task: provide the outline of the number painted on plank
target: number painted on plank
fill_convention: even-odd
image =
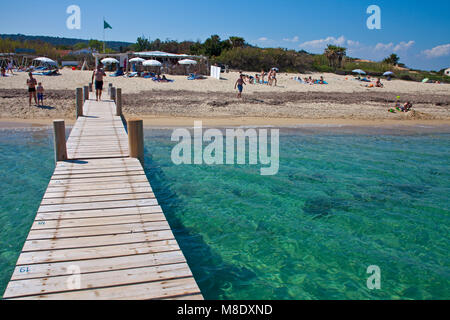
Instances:
[[[19,270],[20,274],[21,273],[29,272],[29,270],[30,272],[29,267],[20,267]]]
[[[46,222],[44,221],[40,221],[39,220],[38,225],[45,225]]]

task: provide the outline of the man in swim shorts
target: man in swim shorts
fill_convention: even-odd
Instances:
[[[34,97],[35,102],[36,106],[38,104],[37,100],[36,89],[37,82],[35,78],[33,78],[33,76],[31,72],[29,72],[29,78],[26,83],[28,88],[29,98],[29,106],[31,106],[32,97]]]
[[[237,98],[242,98],[243,85],[245,85],[245,83],[242,73],[236,82],[234,88],[235,90],[237,86],[238,92]]]
[[[102,66],[100,63],[97,67],[97,69],[93,72],[92,79],[92,84],[94,81],[94,77],[95,79],[96,101],[101,101],[101,97],[103,88],[103,77],[107,75],[106,74],[102,68]]]

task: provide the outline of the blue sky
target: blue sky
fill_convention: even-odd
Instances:
[[[350,56],[368,59],[380,60],[395,51],[401,57],[401,61],[411,67],[426,69],[439,69],[450,67],[450,0],[427,1],[411,0],[320,0],[283,0],[235,1],[199,0],[183,1],[179,0],[163,1],[142,0],[122,1],[87,1],[83,0],[57,1],[37,1],[21,0],[19,9],[15,0],[2,3],[2,12],[7,12],[0,21],[0,33],[19,33],[31,35],[48,35],[52,36],[103,39],[103,15],[113,28],[107,31],[107,40],[135,41],[137,37],[143,35],[152,39],[197,40],[204,40],[212,34],[217,34],[224,38],[231,36],[243,36],[249,43],[264,47],[281,47],[318,53],[323,51],[326,44],[331,43],[347,47]],[[69,5],[78,5],[81,10],[81,30],[69,30],[66,26],[67,15],[66,10]],[[378,5],[381,10],[381,30],[369,30],[365,24],[369,16],[366,11],[370,5]]]

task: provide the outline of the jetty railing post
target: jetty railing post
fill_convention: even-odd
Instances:
[[[116,88],[114,87],[111,88],[110,99],[114,101],[116,100]]]
[[[83,89],[84,97],[84,101],[89,100],[89,86],[84,86]]]
[[[111,89],[113,85],[111,84],[113,83],[109,83],[108,86],[108,94],[110,97],[111,93]]]
[[[89,88],[89,92],[93,92],[93,84],[91,83],[88,84]]]
[[[76,91],[76,114],[77,118],[81,116],[83,116],[83,95],[82,88],[77,88]]]
[[[116,93],[116,116],[122,116],[122,90],[121,88],[117,88]]]
[[[142,165],[144,164],[144,150],[143,127],[143,120],[139,119],[130,119],[127,123],[128,132],[129,150],[129,155],[130,157],[139,159]]]
[[[54,133],[54,139],[55,157],[55,162],[67,160],[68,159],[67,152],[65,134],[65,124],[64,120],[55,120],[53,121]]]

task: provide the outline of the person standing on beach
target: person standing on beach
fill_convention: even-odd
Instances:
[[[238,92],[237,98],[242,98],[243,85],[245,85],[245,82],[243,78],[243,77],[242,73],[239,78],[237,80],[235,84],[234,90],[237,86]]]
[[[14,64],[12,59],[11,59],[8,64],[7,67],[7,72],[11,72],[12,75],[14,75],[13,70]]]
[[[265,72],[264,70],[261,70],[261,84],[264,84]]]
[[[41,82],[39,82],[37,88],[38,105],[39,106],[44,106],[44,89]]]
[[[35,102],[36,106],[38,104],[37,100],[36,89],[37,82],[35,78],[33,78],[33,75],[30,71],[29,74],[29,78],[26,83],[28,88],[29,98],[29,106],[31,106],[32,96],[34,97]]]
[[[102,92],[103,88],[103,77],[107,75],[106,74],[102,68],[102,66],[100,63],[97,67],[97,69],[93,72],[92,79],[92,84],[94,81],[94,76],[95,78],[95,83],[96,97],[96,101],[101,101]]]

